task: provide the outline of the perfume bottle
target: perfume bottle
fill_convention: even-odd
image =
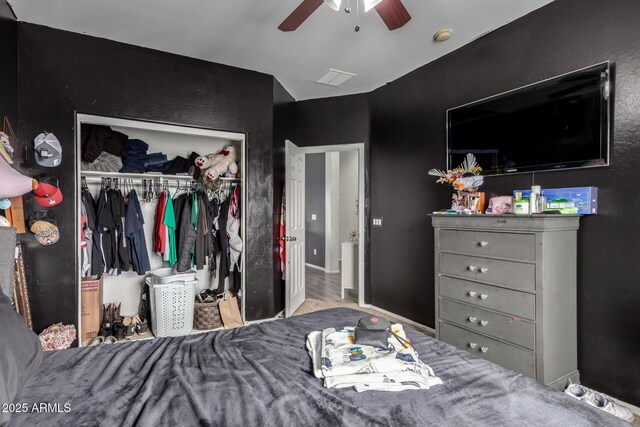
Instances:
[[[546,209],[546,198],[543,191],[538,195],[537,202],[538,205],[536,209],[538,213],[543,213]]]
[[[541,191],[541,187],[539,186],[532,186],[531,189],[531,193],[529,198],[529,202],[530,212],[532,214],[537,213],[542,212],[538,210],[539,204],[538,200],[539,200],[540,195]]]

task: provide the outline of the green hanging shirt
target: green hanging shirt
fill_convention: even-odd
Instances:
[[[176,223],[175,218],[171,196],[170,192],[167,190],[167,200],[164,217],[163,223],[168,229],[168,233],[169,239],[167,243],[169,252],[169,265],[174,265],[177,261],[177,244],[175,234]]]

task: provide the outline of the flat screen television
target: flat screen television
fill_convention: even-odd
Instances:
[[[600,166],[609,166],[610,105],[609,101],[611,90],[609,62],[605,62],[447,110],[447,165],[449,169],[456,167],[461,163],[467,153],[473,153],[483,169],[483,175],[489,175]]]

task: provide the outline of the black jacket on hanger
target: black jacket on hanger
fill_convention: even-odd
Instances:
[[[225,280],[229,275],[229,269],[230,271],[228,248],[229,244],[227,232],[227,224],[229,209],[229,201],[227,200],[220,205],[220,213],[218,217],[218,239],[220,243],[221,252],[220,257],[220,263],[218,269],[218,287],[216,291],[218,293],[224,293],[224,288]]]
[[[180,224],[179,226],[180,230],[179,234],[180,238],[177,249],[178,255],[178,260],[176,267],[177,272],[183,272],[189,270],[192,264],[192,251],[196,238],[196,231],[191,221],[191,198],[187,195],[181,214]]]

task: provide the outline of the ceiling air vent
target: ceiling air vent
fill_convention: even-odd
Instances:
[[[355,74],[346,72],[333,69],[330,69],[325,75],[315,82],[317,83],[330,86],[336,87],[340,86],[348,80],[357,75]]]

